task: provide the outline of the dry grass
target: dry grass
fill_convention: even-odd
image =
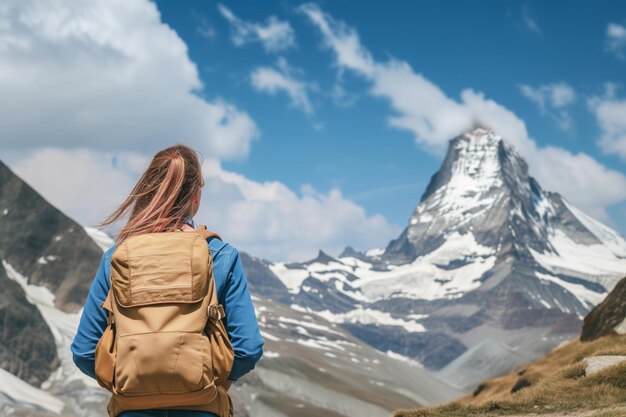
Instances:
[[[614,410],[610,411],[603,411],[596,413],[593,414],[589,417],[624,417],[626,411],[620,410]]]
[[[470,416],[501,416],[523,413],[536,413],[540,414],[576,410],[598,410],[620,404],[626,404],[626,363],[611,367],[597,374],[588,377],[584,377],[584,366],[582,361],[585,357],[601,355],[626,355],[626,336],[608,336],[589,342],[573,341],[553,351],[547,356],[516,373],[493,379],[482,383],[474,394],[441,406],[427,409],[399,410],[395,413],[395,417],[447,417]],[[605,417],[613,417],[610,413]]]

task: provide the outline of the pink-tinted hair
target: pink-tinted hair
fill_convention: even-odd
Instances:
[[[127,223],[118,234],[115,242],[120,243],[130,236],[148,233],[174,230],[182,225],[183,216],[192,214],[193,198],[198,189],[204,185],[199,156],[194,150],[185,145],[178,144],[159,151],[154,157],[150,164],[129,195],[119,207],[105,220],[98,225],[101,227],[112,224],[123,217],[130,211],[130,217]]]

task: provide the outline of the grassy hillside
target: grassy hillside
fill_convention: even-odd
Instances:
[[[626,363],[622,363],[590,376],[585,376],[583,359],[590,356],[607,355],[626,355],[626,336],[610,335],[588,342],[576,340],[554,350],[545,357],[515,373],[493,379],[482,383],[473,394],[441,406],[432,408],[397,410],[394,417],[422,417],[503,416],[528,413],[544,414],[585,410],[599,410],[591,415],[606,417],[616,415],[623,416],[626,411],[599,411],[616,406],[626,406]]]

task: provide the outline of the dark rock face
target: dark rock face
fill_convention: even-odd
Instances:
[[[299,305],[308,307],[316,311],[321,311],[328,310],[334,313],[341,313],[349,311],[354,308],[354,299],[345,294],[345,292],[355,291],[346,284],[341,282],[335,278],[331,278],[327,283],[308,276],[303,282],[298,293],[294,298],[294,302]],[[336,290],[339,286],[344,292]]]
[[[581,341],[590,341],[606,335],[615,334],[617,327],[626,320],[626,278],[623,278],[616,286],[603,302],[598,305],[585,317],[582,332],[580,338]]]
[[[350,246],[346,246],[339,256],[339,258],[346,257],[352,257],[360,260],[369,261],[369,259],[365,253],[356,250],[352,247]]]
[[[305,262],[296,262],[285,265],[289,268],[300,268],[315,263],[319,263],[327,265],[331,262],[337,261],[336,259],[322,251],[323,250],[319,250],[317,257],[309,261]]]
[[[396,326],[382,326],[345,323],[340,326],[347,330],[356,337],[364,341],[370,345],[384,352],[390,350],[394,352],[416,360],[431,369],[440,369],[464,352],[468,349],[458,340],[442,332],[431,331],[426,333],[410,332]]]
[[[241,260],[245,271],[248,284],[252,293],[267,297],[276,301],[288,304],[291,299],[291,295],[285,285],[280,280],[268,267],[267,262],[261,259],[253,257],[244,252],[240,252]]]
[[[44,382],[59,365],[54,338],[48,326],[37,307],[29,303],[20,285],[8,278],[5,268],[0,263],[0,368],[4,369],[31,384],[37,386]]]
[[[55,305],[66,312],[76,312],[82,307],[102,255],[102,251],[85,232],[82,227],[51,205],[27,184],[18,177],[4,164],[0,161],[0,256],[20,273],[28,278],[30,284],[46,286],[56,296]]]

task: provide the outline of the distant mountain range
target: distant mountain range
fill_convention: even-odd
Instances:
[[[394,408],[434,404],[459,396],[487,378],[514,370],[579,334],[583,317],[606,296],[626,270],[626,239],[578,210],[558,194],[545,191],[528,173],[526,161],[498,135],[481,127],[452,140],[442,166],[434,176],[401,235],[386,247],[360,252],[348,247],[336,258],[321,251],[314,260],[293,263],[271,262],[241,253],[266,345],[266,353],[255,372],[236,385],[233,396],[240,416],[318,416],[389,415]],[[82,305],[102,253],[112,242],[102,232],[82,227],[63,215],[0,162],[0,315],[4,337],[0,349],[0,374],[0,411],[27,410],[44,415],[63,410],[66,415],[99,416],[108,395],[74,368],[68,351]]]
[[[527,164],[517,152],[492,130],[480,128],[452,140],[440,170],[434,175],[402,234],[384,249],[375,249],[362,253],[347,247],[337,259],[321,252],[316,259],[301,263],[268,263],[267,268],[276,278],[265,277],[264,282],[272,282],[270,297],[320,315],[382,351],[392,351],[421,363],[440,377],[462,389],[471,389],[484,379],[507,372],[544,354],[556,345],[579,334],[583,317],[606,296],[626,270],[626,241],[624,237],[575,208],[559,194],[545,191],[535,179],[529,176]]]

